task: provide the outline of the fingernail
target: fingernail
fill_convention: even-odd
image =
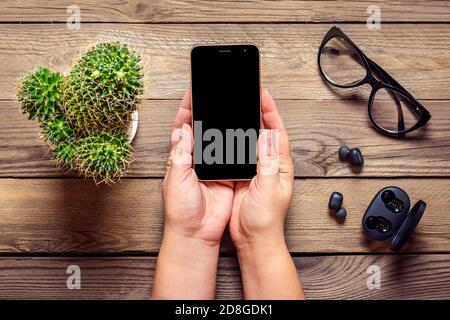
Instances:
[[[187,123],[183,123],[182,128],[182,139],[184,139],[187,134],[188,130],[188,126]]]
[[[264,130],[261,130],[259,140],[260,138],[260,140],[262,144],[266,144],[267,136],[267,132],[264,128]]]

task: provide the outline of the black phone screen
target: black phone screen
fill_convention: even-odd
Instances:
[[[198,46],[193,49],[191,55],[192,97],[192,107],[194,138],[194,168],[199,179],[204,180],[225,180],[252,179],[256,173],[256,146],[260,125],[260,89],[259,52],[256,46],[250,45],[221,45],[219,46]]]

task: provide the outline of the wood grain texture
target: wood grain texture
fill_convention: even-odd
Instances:
[[[376,132],[369,121],[367,111],[367,102],[363,100],[316,101],[306,100],[294,101],[280,100],[278,106],[288,130],[297,177],[376,176],[450,176],[450,108],[449,101],[428,101],[424,103],[434,117],[426,128],[418,131],[401,140],[390,138]],[[0,156],[0,177],[61,177],[64,173],[51,163],[47,148],[38,139],[38,125],[19,112],[17,104],[10,101],[0,101],[0,145],[2,149]],[[133,145],[136,160],[128,177],[160,177],[164,176],[171,129],[179,101],[150,100],[145,102],[139,114],[139,129]],[[365,156],[365,164],[361,172],[353,172],[351,166],[338,160],[337,151],[341,144],[360,148]]]
[[[126,1],[86,0],[70,1],[64,0],[56,2],[49,0],[3,0],[0,4],[0,21],[41,22],[66,22],[69,15],[65,12],[67,7],[75,4],[80,8],[82,22],[148,22],[152,23],[165,22],[261,22],[338,22],[345,21],[366,22],[368,15],[367,11],[369,5],[376,5],[380,7],[383,22],[393,21],[444,22],[450,21],[450,4],[446,1],[419,1],[395,0],[355,1],[300,1],[290,0],[274,1],[262,0],[240,1],[204,1],[196,0],[192,1],[176,0],[136,0]]]
[[[0,253],[12,256],[0,256],[0,299],[149,299],[162,234],[163,210],[160,189],[166,158],[169,133],[179,100],[189,84],[189,50],[194,44],[229,42],[252,42],[260,47],[263,83],[277,99],[291,139],[296,177],[293,200],[286,224],[286,238],[290,252],[317,255],[293,258],[309,299],[450,299],[450,106],[450,1],[399,0],[349,1],[253,0],[249,1],[155,0],[106,1],[102,0],[55,1],[47,0],[2,0],[0,4],[0,184]],[[128,177],[114,187],[96,186],[90,181],[62,175],[51,163],[41,143],[37,141],[37,125],[25,119],[13,102],[19,77],[43,64],[64,73],[80,53],[96,41],[120,40],[137,49],[143,57],[148,85],[147,100],[140,114],[139,132],[134,143],[137,158]],[[318,46],[327,30],[340,21],[343,29],[366,54],[389,72],[429,109],[433,117],[427,128],[400,142],[375,133],[368,122],[366,106],[369,88],[342,90],[328,87],[319,76],[316,63]],[[427,212],[403,252],[407,255],[364,255],[388,252],[388,244],[368,240],[362,232],[361,218],[374,193],[388,184],[404,188],[414,201],[422,199],[428,203]],[[218,270],[217,297],[221,299],[242,299],[242,286],[235,257],[221,257]],[[338,161],[336,151],[341,144],[361,147],[367,160],[362,172],[352,172],[349,166]],[[343,193],[348,214],[345,223],[339,224],[327,211],[329,193],[337,190]],[[82,290],[68,290],[66,269],[69,264],[80,265],[82,272]],[[381,7],[382,30],[371,31],[366,28],[367,9],[372,3]],[[80,31],[66,29],[67,9],[71,4],[80,6],[82,23]],[[369,265],[378,265],[381,271],[381,290],[368,290],[366,283]],[[220,252],[232,255],[234,251],[229,235],[225,234]],[[33,256],[46,253],[70,253],[90,256]],[[340,253],[336,257],[319,253]]]
[[[450,255],[417,255],[395,256],[339,256],[295,257],[294,259],[308,299],[450,299]],[[0,261],[0,299],[150,299],[156,261],[155,257],[105,257],[101,258],[65,257],[55,257],[51,258],[31,257],[22,258],[2,257]],[[242,299],[242,286],[236,258],[221,258],[219,263],[216,295],[218,299]],[[81,268],[81,290],[68,290],[66,285],[67,277],[66,270],[68,266],[75,264]],[[366,282],[369,275],[366,269],[372,265],[377,265],[381,272],[381,289],[368,290]]]
[[[126,179],[114,187],[103,186],[97,187],[90,181],[79,179],[0,179],[0,253],[17,252],[52,253],[62,252],[85,253],[121,253],[140,252],[153,253],[159,251],[163,221],[163,209],[159,179]],[[388,243],[368,241],[363,233],[361,223],[362,216],[375,193],[383,187],[395,185],[407,191],[413,202],[421,199],[429,203],[426,212],[413,236],[405,247],[403,252],[450,252],[450,236],[448,227],[450,223],[450,179],[421,179],[419,184],[416,179],[306,179],[295,181],[292,204],[286,223],[286,239],[290,251],[311,253],[326,252],[389,252]],[[346,221],[340,225],[330,214],[327,207],[329,196],[336,189],[344,194],[344,205],[348,212]],[[221,252],[233,252],[229,237],[225,235]]]
[[[2,25],[0,32],[0,73],[2,77],[0,84],[0,99],[14,99],[15,90],[19,77],[41,65],[47,65],[59,71],[65,71],[73,60],[90,45],[96,41],[118,40],[130,44],[140,51],[146,66],[148,85],[147,97],[157,99],[180,99],[189,84],[189,50],[194,44],[211,43],[250,42],[259,46],[261,51],[262,81],[277,99],[307,99],[314,100],[368,97],[368,87],[348,90],[341,90],[328,87],[321,78],[317,69],[317,50],[325,34],[332,25],[326,24],[211,24],[207,26],[200,24],[135,25],[131,24],[89,24],[83,24],[79,31],[68,30],[64,24],[48,24]],[[349,24],[342,27],[365,53],[389,72],[419,99],[450,99],[450,24],[384,24],[378,32],[372,32],[364,25]]]

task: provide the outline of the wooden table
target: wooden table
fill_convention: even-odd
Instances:
[[[289,132],[296,175],[294,196],[286,224],[287,240],[309,299],[373,299],[450,298],[450,2],[444,1],[290,1],[186,1],[178,0],[126,1],[80,0],[76,1],[24,0],[3,0],[0,7],[0,298],[79,298],[146,299],[150,297],[153,276],[162,233],[163,211],[160,192],[171,125],[181,97],[189,84],[189,49],[195,44],[209,42],[252,42],[260,47],[262,58],[262,81],[276,99]],[[45,149],[37,139],[37,124],[26,119],[14,101],[18,78],[42,64],[63,72],[77,56],[94,41],[119,40],[139,49],[146,64],[149,85],[146,102],[140,113],[139,128],[134,144],[136,156],[131,173],[117,185],[96,187],[92,181],[65,175],[51,164]],[[337,90],[328,87],[320,78],[316,63],[317,49],[326,31],[334,24],[340,25],[369,56],[394,76],[429,109],[433,117],[427,128],[400,141],[377,134],[368,121],[367,106],[368,88]],[[412,239],[399,255],[390,254],[387,243],[370,243],[362,233],[361,217],[375,192],[390,184],[406,189],[413,200],[424,199],[429,206]],[[220,260],[217,298],[242,298],[242,290],[236,258],[229,237],[225,236]],[[357,174],[337,159],[337,149],[342,144],[362,148],[366,161],[363,171]],[[344,193],[348,216],[344,224],[339,224],[328,214],[327,203],[329,195],[334,189]],[[371,3],[381,7],[381,30],[369,30],[366,24],[367,8]],[[82,290],[68,290],[66,268],[71,264],[80,265]],[[81,30],[68,30],[66,8],[74,3],[81,8]],[[381,289],[369,290],[366,284],[370,265],[379,265],[381,272]]]

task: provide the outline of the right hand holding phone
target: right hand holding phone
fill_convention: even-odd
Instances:
[[[263,246],[277,244],[284,245],[284,222],[292,196],[294,169],[290,151],[288,136],[281,117],[277,110],[276,104],[268,91],[264,90],[261,95],[261,106],[263,131],[258,140],[258,154],[257,175],[250,181],[241,181],[236,183],[231,219],[229,225],[231,237],[237,249],[247,246],[259,245]],[[272,171],[274,164],[276,170]],[[278,146],[273,147],[274,143]]]
[[[257,175],[249,182],[236,182],[232,211],[229,227],[232,240],[236,248],[243,282],[244,295],[246,299],[304,299],[304,293],[298,277],[297,270],[289,253],[284,236],[284,222],[292,196],[294,169],[290,151],[288,136],[281,117],[269,92],[265,89],[261,96],[262,124],[264,129],[258,140],[258,152]]]

